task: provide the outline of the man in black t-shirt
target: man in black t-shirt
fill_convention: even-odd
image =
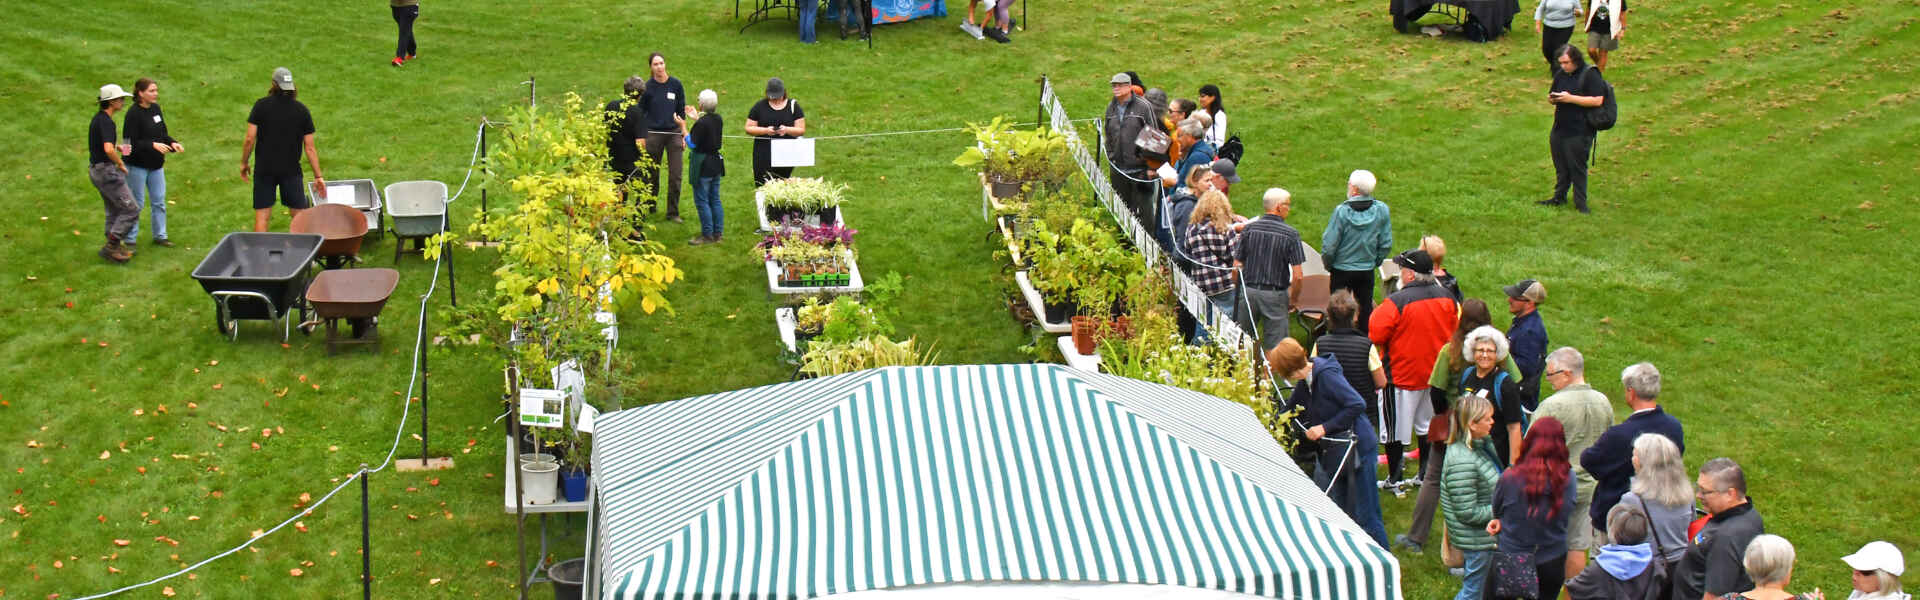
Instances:
[[[1598,70],[1587,68],[1579,50],[1570,45],[1564,45],[1554,53],[1558,67],[1548,99],[1555,107],[1554,123],[1550,133],[1550,149],[1556,172],[1556,181],[1553,197],[1538,204],[1553,206],[1565,204],[1570,186],[1573,192],[1574,205],[1583,214],[1589,213],[1587,198],[1587,162],[1596,132],[1587,121],[1587,111],[1600,106],[1604,100],[1604,82]]]
[[[293,78],[289,70],[283,67],[274,71],[268,96],[255,102],[248,117],[241,161],[241,179],[253,183],[254,232],[266,232],[277,191],[281,203],[288,207],[292,215],[297,215],[310,205],[301,188],[301,170],[299,159],[303,151],[313,172],[313,183],[316,194],[324,200],[326,190],[314,143],[314,127],[309,110],[298,100]],[[257,143],[259,151],[256,161],[249,165]]]
[[[139,209],[133,198],[126,179],[128,169],[123,161],[113,116],[122,110],[130,94],[114,83],[100,87],[98,98],[99,109],[91,119],[88,132],[89,178],[100,194],[105,204],[105,229],[106,243],[98,252],[101,257],[116,263],[125,263],[132,255],[132,251],[123,244],[138,219]]]

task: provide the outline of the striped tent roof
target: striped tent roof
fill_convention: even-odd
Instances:
[[[593,461],[600,519],[595,541],[603,596],[622,599],[797,600],[867,590],[968,582],[1092,582],[1157,584],[1210,588],[1278,598],[1399,598],[1399,564],[1365,535],[1294,466],[1245,407],[1205,394],[1053,365],[896,367],[711,395],[611,413],[598,421]]]

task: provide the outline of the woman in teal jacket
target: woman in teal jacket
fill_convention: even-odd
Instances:
[[[1465,559],[1465,578],[1456,600],[1477,600],[1482,598],[1491,556],[1497,545],[1494,535],[1487,531],[1488,523],[1493,520],[1493,499],[1499,476],[1499,467],[1488,439],[1494,423],[1492,404],[1478,395],[1465,395],[1455,401],[1441,483],[1440,501],[1446,528],[1451,544],[1463,552]]]

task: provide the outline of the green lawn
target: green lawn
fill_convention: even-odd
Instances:
[[[280,346],[260,323],[246,323],[237,343],[214,335],[210,300],[186,274],[221,236],[251,223],[235,164],[247,109],[274,66],[291,66],[316,119],[323,169],[332,178],[461,180],[480,118],[527,100],[530,75],[544,104],[570,91],[605,100],[658,49],[690,89],[717,89],[728,122],[739,122],[769,75],[783,76],[817,136],[955,127],[1001,114],[1031,119],[1039,75],[1051,75],[1076,117],[1098,116],[1111,72],[1130,69],[1179,98],[1217,82],[1249,151],[1235,205],[1251,215],[1265,186],[1288,187],[1310,242],[1337,201],[1349,169],[1378,172],[1404,248],[1423,232],[1449,239],[1449,264],[1471,296],[1498,298],[1498,285],[1537,276],[1552,292],[1544,311],[1553,342],[1581,348],[1595,386],[1617,398],[1619,368],[1650,359],[1667,375],[1664,398],[1689,428],[1690,466],[1723,454],[1744,462],[1760,511],[1801,550],[1800,586],[1844,592],[1848,573],[1837,559],[1871,538],[1920,547],[1910,523],[1920,492],[1897,431],[1915,419],[1912,325],[1920,316],[1903,254],[1913,239],[1920,177],[1917,0],[1785,4],[1661,3],[1635,7],[1634,27],[1609,76],[1621,94],[1621,127],[1601,137],[1593,217],[1533,206],[1550,188],[1543,62],[1530,29],[1488,45],[1393,33],[1381,2],[1151,3],[1036,3],[1030,29],[1005,46],[965,38],[950,18],[883,27],[873,50],[829,36],[807,48],[777,24],[740,32],[722,2],[429,2],[418,25],[422,57],[400,70],[387,66],[393,25],[382,6],[282,2],[211,5],[177,1],[108,4],[20,3],[0,36],[0,140],[0,194],[10,209],[0,225],[0,457],[10,464],[0,525],[0,596],[70,598],[147,580],[231,547],[299,510],[363,463],[379,464],[393,441],[407,384],[411,332],[432,263],[402,258],[403,283],[385,313],[384,348],[327,358],[316,336]],[[862,271],[908,278],[897,327],[937,346],[942,362],[1023,362],[1029,336],[1006,315],[1006,279],[980,220],[973,175],[947,164],[969,138],[948,133],[821,141],[821,166],[801,171],[850,183],[849,224],[861,230]],[[432,453],[458,459],[455,471],[372,477],[376,590],[385,595],[498,597],[511,592],[515,526],[500,507],[499,379],[491,352],[445,347],[432,353]],[[785,380],[759,264],[752,261],[749,145],[728,139],[727,244],[686,248],[695,224],[661,224],[655,231],[688,276],[669,292],[675,315],[623,314],[622,347],[641,382],[629,405]],[[143,245],[133,264],[112,267],[95,257],[102,208],[84,174],[83,126],[99,84],[156,77],[173,131],[189,150],[168,162],[173,249]],[[168,584],[181,596],[347,595],[358,578],[356,491],[352,489],[291,528]],[[1429,556],[1406,556],[1406,598],[1444,598],[1454,584]],[[462,299],[487,287],[485,252],[456,254]],[[417,409],[400,438],[401,457],[419,453]],[[1390,529],[1402,529],[1412,498],[1385,502]],[[390,260],[390,239],[366,251],[374,266]]]

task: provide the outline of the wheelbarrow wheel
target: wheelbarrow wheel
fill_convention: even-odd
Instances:
[[[228,312],[225,303],[215,300],[216,310],[215,314],[216,322],[216,329],[219,334],[229,337],[230,341],[237,339],[237,321],[229,318]]]

